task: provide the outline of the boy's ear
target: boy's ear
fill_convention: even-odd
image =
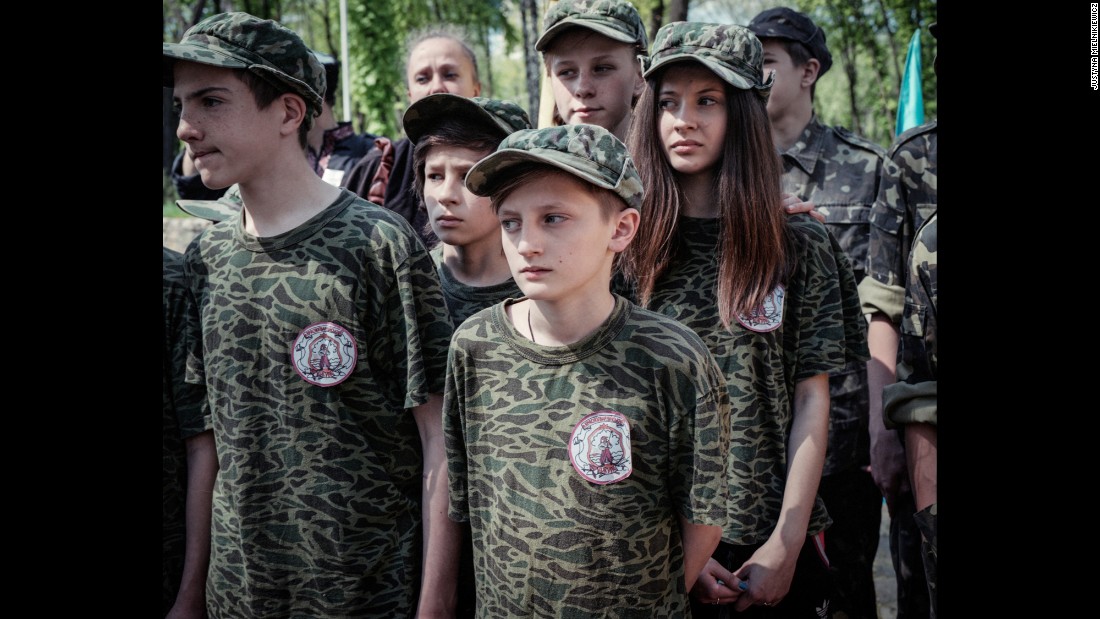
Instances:
[[[808,88],[814,84],[818,77],[821,65],[819,60],[815,58],[810,58],[801,68],[801,88]]]
[[[297,135],[300,126],[305,120],[308,109],[302,97],[292,93],[283,93],[279,98],[279,103],[282,107],[284,114],[284,119],[280,131],[281,135]]]
[[[616,225],[612,236],[609,243],[609,249],[616,253],[624,251],[637,233],[640,216],[639,211],[635,208],[626,208],[616,215]]]

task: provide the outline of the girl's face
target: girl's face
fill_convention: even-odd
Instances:
[[[693,62],[673,64],[663,75],[657,92],[658,118],[658,129],[664,151],[672,168],[681,175],[712,174],[721,159],[726,136],[727,116],[725,82],[703,65]]]
[[[464,185],[465,174],[478,161],[493,151],[470,150],[463,147],[438,145],[431,148],[425,160],[423,193],[431,226],[437,237],[446,245],[465,246],[481,241],[500,242],[499,222],[491,207],[491,199],[473,194]]]

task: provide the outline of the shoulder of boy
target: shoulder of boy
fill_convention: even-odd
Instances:
[[[933,120],[911,128],[896,137],[889,151],[889,155],[891,158],[904,146],[908,143],[922,136],[937,131],[938,120]]]
[[[859,135],[842,126],[836,125],[831,127],[832,131],[840,140],[849,145],[859,149],[871,152],[881,159],[886,156],[886,149],[877,143]]]

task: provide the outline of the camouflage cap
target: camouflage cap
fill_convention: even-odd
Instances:
[[[599,126],[584,124],[576,124],[536,129],[520,130],[505,138],[494,152],[474,165],[467,174],[465,182],[467,188],[476,195],[488,196],[504,177],[502,173],[520,163],[535,162],[548,164],[615,193],[630,207],[641,209],[644,192],[641,179],[625,145],[611,132]]]
[[[589,29],[617,41],[639,45],[640,53],[645,54],[648,45],[645,29],[638,11],[628,0],[560,0],[551,6],[544,18],[544,29],[536,44],[536,50],[543,52],[553,38],[568,28],[581,27]]]
[[[181,199],[176,201],[177,206],[185,212],[193,216],[208,220],[214,223],[237,216],[241,211],[243,204],[240,195],[239,185],[233,184],[222,197],[216,200],[191,200]]]
[[[519,105],[510,101],[479,97],[469,98],[449,93],[437,93],[420,99],[408,107],[403,116],[403,124],[406,135],[411,142],[415,143],[438,121],[446,118],[473,119],[482,119],[500,128],[505,136],[519,130],[534,127],[528,115]]]
[[[653,50],[644,73],[646,79],[658,69],[675,62],[692,60],[703,64],[722,79],[736,88],[747,90],[752,89],[766,99],[774,82],[774,73],[765,81],[760,81],[763,74],[763,50],[759,39],[746,28],[735,25],[681,21],[667,24],[661,27],[655,37]]]
[[[171,88],[173,81],[173,66],[176,59],[227,68],[246,69],[270,82],[282,91],[289,90],[303,97],[312,114],[306,116],[311,127],[313,116],[320,114],[326,85],[325,69],[314,54],[295,32],[272,20],[262,20],[244,12],[227,12],[208,17],[186,31],[179,43],[163,43],[163,85]]]
[[[796,41],[805,45],[813,58],[817,59],[820,64],[819,77],[825,74],[832,65],[832,58],[826,44],[825,32],[806,15],[786,7],[778,7],[762,11],[752,19],[748,27],[758,38],[776,38]]]

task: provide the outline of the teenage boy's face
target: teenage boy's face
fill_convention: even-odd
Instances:
[[[431,226],[436,235],[443,243],[456,246],[467,246],[482,242],[500,246],[500,223],[493,213],[490,198],[475,195],[465,187],[464,180],[469,169],[478,161],[492,152],[468,149],[456,146],[432,146],[425,160],[423,193]]]
[[[645,85],[633,45],[616,41],[585,28],[572,28],[555,37],[544,55],[551,82],[555,102],[558,113],[566,124],[594,124],[609,130],[621,139],[625,139],[630,123],[632,97],[640,94]]]
[[[181,114],[176,136],[184,141],[204,184],[211,189],[225,188],[235,183],[248,182],[257,172],[265,167],[266,155],[277,148],[283,107],[276,101],[263,110],[259,109],[249,88],[231,69],[185,61],[176,61],[174,68],[174,85],[173,100]]]
[[[458,42],[449,38],[438,37],[426,39],[419,44],[410,52],[407,67],[407,93],[410,104],[432,94],[447,93],[468,97],[480,96],[480,88],[472,61]]]
[[[766,79],[771,72],[775,71],[775,81],[771,89],[767,105],[769,118],[774,119],[782,118],[787,110],[802,96],[801,83],[804,71],[802,67],[796,67],[782,42],[776,39],[763,39],[762,43],[764,55],[763,60],[763,72],[762,79]]]
[[[536,182],[529,182],[515,189],[501,204],[497,214],[501,226],[503,247],[513,278],[525,296],[537,301],[566,301],[608,292],[610,269],[614,251],[611,245],[619,217],[604,218],[598,197],[592,193],[585,182],[568,173],[555,171],[547,173]]]
[[[712,174],[721,158],[726,137],[727,111],[724,82],[704,66],[694,62],[683,62],[672,65],[664,74],[658,87],[658,129],[665,153],[672,168],[682,175]]]

